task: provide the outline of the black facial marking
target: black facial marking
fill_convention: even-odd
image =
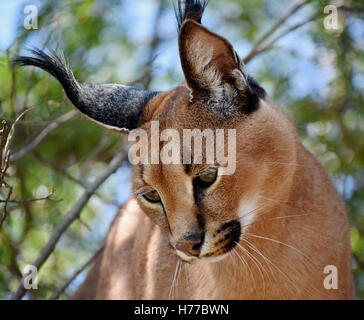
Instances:
[[[198,224],[200,230],[205,230],[205,222],[203,216],[201,214],[197,214],[197,218]]]
[[[249,76],[248,77],[248,82],[249,86],[251,89],[259,98],[264,99],[265,99],[266,93],[265,91],[253,77]]]
[[[223,224],[219,230],[221,231],[219,232],[224,231],[228,229],[231,229],[238,225],[240,228],[240,222],[237,220],[233,220]]]
[[[223,251],[227,252],[229,251],[236,246],[236,243],[234,242],[230,242],[222,248],[225,250]]]
[[[194,197],[196,205],[200,208],[202,208],[202,199],[205,192],[205,189],[211,185],[211,183],[207,183],[203,181],[198,177],[195,177],[193,180],[193,189]]]
[[[247,83],[248,81],[248,85],[245,91],[244,103],[241,107],[240,109],[245,115],[249,115],[258,110],[259,108],[259,101],[260,99],[264,99],[266,94],[265,91],[252,76],[248,76]]]
[[[144,167],[141,163],[139,166],[139,173],[141,177],[143,177],[144,169]]]
[[[139,168],[139,171],[140,177],[144,184],[146,185],[146,183],[144,179],[144,167],[141,163],[138,168]]]
[[[226,252],[232,249],[236,244],[239,241],[241,233],[241,225],[239,221],[237,220],[233,220],[223,224],[217,231],[217,234],[224,232],[225,232],[224,238],[220,239],[218,243],[226,242],[226,243],[223,248]]]
[[[191,166],[192,168],[191,164],[184,164],[185,173],[188,174],[190,174],[191,170]]]
[[[188,233],[185,237],[184,235],[184,240],[192,242],[197,242],[201,243],[204,236],[202,233],[198,233],[192,232],[194,233]]]
[[[235,247],[237,242],[239,242],[241,233],[241,226],[239,220],[232,220],[221,225],[221,226],[217,231],[214,237],[223,232],[225,233],[214,242],[215,249],[213,252],[209,252],[203,255],[207,257],[217,256],[226,253]]]
[[[163,201],[159,202],[161,203],[162,209],[167,222],[168,228],[171,234],[172,234],[172,232],[168,219],[166,211],[164,206]]]

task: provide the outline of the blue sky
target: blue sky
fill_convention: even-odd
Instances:
[[[0,0],[0,28],[1,32],[0,41],[0,50],[6,50],[9,46],[16,36],[16,32],[15,28],[17,20],[19,17],[19,10],[24,0],[11,0],[13,1],[5,0]]]
[[[324,65],[319,69],[307,61],[317,52],[315,47],[309,39],[303,36],[297,42],[297,34],[292,34],[282,39],[279,43],[284,49],[293,49],[302,55],[302,60],[298,65],[286,63],[291,66],[296,75],[293,81],[296,83],[295,90],[292,94],[296,96],[303,96],[310,92],[326,85],[332,76],[331,71],[328,65]],[[118,13],[117,9],[111,18],[129,27],[130,31],[130,38],[138,39],[141,42],[150,36],[150,26],[153,22],[155,11],[155,7],[152,2],[140,0],[136,1],[128,0],[128,5],[122,8],[126,8],[123,13]],[[179,64],[176,32],[174,16],[172,10],[169,10],[167,15],[163,19],[160,28],[164,38],[171,38],[171,41],[167,41],[160,47],[158,57],[155,63],[156,67],[156,79],[152,82],[152,87],[159,83],[159,90],[165,90],[169,84],[164,83],[158,75],[163,75],[166,69],[175,66],[182,76]],[[41,9],[41,1],[11,0],[0,0],[0,28],[1,32],[0,43],[0,50],[5,50],[10,45],[17,35],[17,24],[26,16],[23,11],[24,5],[33,4]],[[247,53],[251,45],[244,39],[239,38],[232,28],[222,26],[214,20],[208,9],[204,19],[204,23],[215,31],[222,33],[232,41],[239,54],[243,56]],[[262,58],[259,57],[247,66],[254,75],[254,70],[258,68]],[[290,23],[294,23],[311,13],[303,11],[302,14],[292,17]],[[120,67],[122,74],[130,72],[131,65],[126,64]],[[32,37],[32,45],[40,41],[40,33],[34,33],[34,37]],[[171,28],[165,28],[164,25],[169,25]]]

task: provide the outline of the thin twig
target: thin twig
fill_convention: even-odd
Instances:
[[[360,14],[358,15],[364,14],[364,6],[360,5],[357,5],[353,3],[352,6],[349,7],[344,5],[338,9],[349,13],[356,14]]]
[[[13,190],[11,186],[9,185],[4,181],[2,181],[2,186],[8,189],[8,193],[6,198],[4,202],[3,213],[3,214],[0,221],[0,227],[1,227],[7,216],[7,206]]]
[[[103,246],[95,252],[86,262],[69,277],[60,287],[55,290],[49,299],[52,300],[56,300],[60,297],[75,278],[85,269],[94,261],[103,250],[105,246]]]
[[[53,232],[48,242],[42,250],[36,259],[32,264],[35,267],[39,270],[48,258],[55,248],[56,245],[63,234],[68,228],[74,220],[78,219],[78,218],[82,210],[94,193],[107,178],[119,168],[121,167],[122,163],[126,158],[126,153],[122,148],[114,157],[106,168],[96,179],[93,184],[89,186],[81,197],[65,216],[62,220],[57,226]],[[24,275],[17,289],[11,297],[13,300],[22,298],[26,292],[24,285],[23,286],[26,275]]]
[[[0,187],[4,187],[8,189],[8,193],[4,201],[3,214],[0,220],[0,227],[1,227],[6,218],[7,214],[7,206],[10,201],[10,199],[13,189],[4,179],[6,172],[9,167],[10,159],[10,147],[14,137],[15,133],[16,126],[19,120],[28,112],[33,109],[31,108],[22,112],[16,119],[12,125],[6,139],[6,143],[4,144],[6,124],[3,120],[3,128],[1,132],[1,148],[0,153],[1,151],[0,174]]]
[[[276,42],[288,34],[315,20],[321,16],[322,16],[322,12],[317,12],[317,13],[313,15],[309,18],[303,21],[292,26],[275,37],[269,42],[265,45],[260,47],[261,48],[256,49],[254,56],[255,57],[261,53],[271,49]]]
[[[17,125],[19,121],[25,114],[34,109],[35,108],[30,108],[25,110],[16,118],[16,119],[12,125],[8,135],[6,143],[3,151],[5,156],[5,161],[9,161],[9,159],[12,160],[10,156],[10,147],[12,143],[13,139],[15,135],[15,130]]]
[[[3,151],[5,147],[6,139],[7,124],[5,120],[2,120],[2,128],[0,131],[0,181],[3,177],[3,173],[2,169],[3,163]]]
[[[49,124],[49,125],[44,128],[33,141],[22,148],[21,150],[16,153],[11,155],[10,158],[11,161],[17,161],[22,158],[31,151],[35,149],[50,133],[56,129],[62,124],[69,121],[79,114],[76,110],[72,110]]]
[[[67,178],[68,179],[76,183],[85,189],[87,188],[87,184],[81,180],[75,177],[68,173],[66,169],[59,167],[53,163],[44,158],[36,151],[32,152],[38,160],[42,163],[51,168],[55,171],[61,174]],[[110,198],[107,198],[99,193],[100,192],[95,192],[95,195],[101,200],[109,204],[111,204],[117,207],[121,207],[121,204]]]
[[[3,202],[12,203],[19,203],[34,202],[46,200],[57,202],[64,200],[62,199],[54,199],[50,197],[52,197],[54,193],[54,189],[52,187],[52,191],[46,196],[38,198],[28,199],[17,200],[13,199],[5,200],[0,199],[0,203],[5,203]]]
[[[247,63],[258,53],[259,49],[266,39],[267,39],[278,29],[296,12],[305,5],[311,1],[312,0],[304,0],[294,6],[285,14],[268,30],[257,40],[250,51],[243,60],[245,62],[243,63]]]

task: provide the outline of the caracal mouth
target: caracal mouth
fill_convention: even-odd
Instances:
[[[186,254],[179,250],[175,250],[175,253],[182,262],[185,262],[191,264],[195,264],[201,262],[209,262],[213,263],[214,262],[218,262],[224,260],[228,255],[228,251],[222,254],[216,256],[212,256],[213,255],[213,251],[210,256],[206,257],[202,256],[198,256],[200,257],[186,255]]]

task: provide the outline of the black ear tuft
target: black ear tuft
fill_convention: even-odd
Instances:
[[[174,8],[177,21],[179,30],[181,26],[185,20],[190,19],[194,20],[199,23],[201,23],[201,20],[205,9],[207,5],[209,0],[178,0],[177,5],[174,4]]]
[[[76,80],[63,55],[59,55],[54,52],[48,54],[41,50],[34,49],[30,51],[34,56],[22,56],[15,59],[12,63],[24,66],[36,66],[48,72],[56,78],[62,85],[68,97],[76,108],[83,114],[91,120],[109,129],[125,132],[135,129],[139,124],[142,112],[149,102],[157,93],[145,90],[116,84],[103,84],[83,83]]]
[[[40,68],[46,71],[52,75],[61,83],[65,90],[71,101],[77,96],[79,89],[79,84],[74,77],[63,54],[53,51],[48,54],[43,51],[39,49],[34,48],[29,50],[33,55],[33,57],[25,56],[19,56],[11,62],[15,65],[28,66],[35,66]]]

